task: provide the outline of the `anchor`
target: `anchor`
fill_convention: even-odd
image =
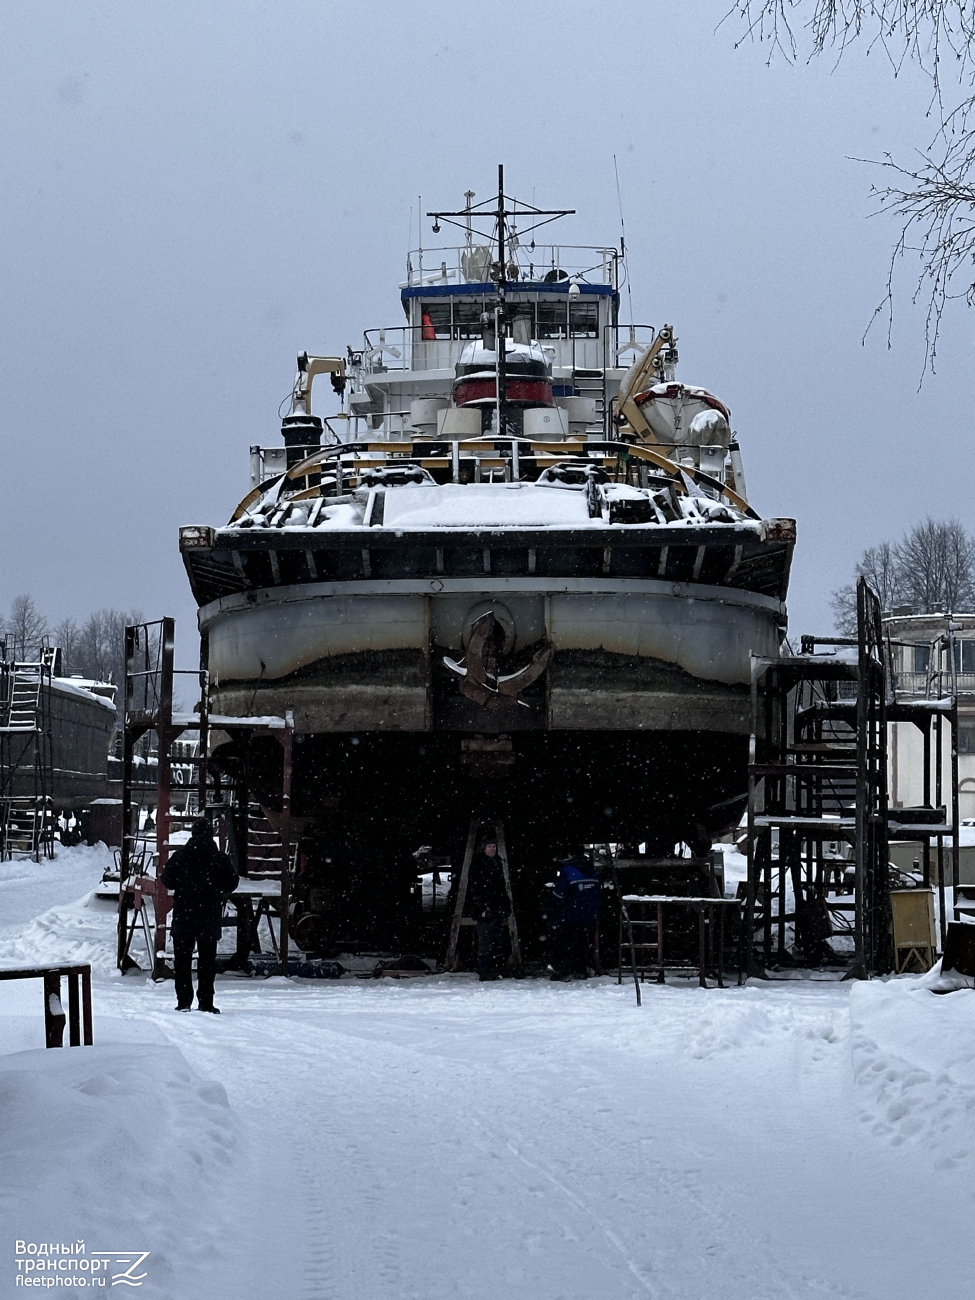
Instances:
[[[521,692],[539,678],[548,666],[555,648],[547,644],[535,654],[530,663],[516,672],[504,675],[497,674],[493,642],[495,630],[499,627],[493,612],[487,611],[473,623],[465,657],[460,663],[445,655],[443,660],[447,668],[460,678],[459,688],[461,693],[478,705],[496,711],[507,706],[516,705],[527,708],[528,704],[518,698]]]

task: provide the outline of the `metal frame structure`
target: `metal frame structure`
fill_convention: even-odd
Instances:
[[[958,921],[961,915],[959,907],[960,827],[958,765],[958,668],[954,630],[950,627],[931,643],[925,699],[896,698],[887,711],[889,723],[912,723],[921,734],[923,746],[922,806],[915,808],[890,809],[890,838],[909,841],[920,841],[923,846],[922,878],[925,888],[931,887],[932,844],[934,840],[938,897],[940,947],[944,949],[948,922],[945,887],[946,873],[946,841],[950,840],[952,900],[952,919]],[[944,732],[947,725],[948,752],[946,773]],[[951,801],[950,811],[945,803],[946,785]]]
[[[228,732],[246,743],[252,733],[262,730],[276,736],[283,748],[280,887],[276,896],[280,930],[278,951],[281,974],[287,974],[289,950],[288,930],[291,876],[291,782],[294,727],[292,717],[211,717],[209,710],[209,680],[205,666],[199,670],[200,698],[196,712],[174,713],[174,619],[166,618],[125,628],[125,699],[122,784],[123,828],[120,863],[117,965],[123,973],[136,967],[129,952],[137,929],[146,941],[154,980],[172,977],[165,958],[171,897],[161,880],[173,844],[170,836],[176,827],[205,815],[211,820],[235,813],[224,801],[219,782],[209,771],[209,749],[212,730]],[[138,832],[138,805],[133,803],[133,768],[137,743],[151,731],[157,738],[157,764],[155,852]],[[171,797],[171,758],[173,742],[187,730],[199,732],[198,809],[190,813],[173,813]],[[234,847],[242,875],[247,867],[247,789],[235,792],[243,804],[243,835],[238,824]],[[153,902],[151,920],[144,904]]]
[[[809,966],[837,960],[827,941],[836,932],[852,936],[854,951],[847,975],[863,979],[892,969],[889,840],[937,841],[943,941],[945,920],[944,841],[952,838],[954,883],[958,872],[957,754],[957,707],[954,693],[916,701],[898,700],[879,599],[862,577],[857,585],[857,638],[803,636],[800,654],[772,660],[753,659],[747,844],[749,865],[745,917],[746,962],[749,974],[761,974],[770,963],[789,961],[788,937],[790,929],[799,958]],[[888,723],[914,722],[925,737],[924,805],[916,808],[890,809],[888,794]],[[951,730],[952,821],[948,823],[941,801],[944,790],[942,726],[946,719]],[[849,844],[853,863],[852,895],[843,892],[847,859],[827,845]],[[924,885],[930,885],[930,852],[925,853]],[[938,762],[932,763],[931,731]],[[932,769],[936,782],[932,804]]]
[[[862,578],[857,587],[858,630],[856,639],[803,637],[801,654],[772,660],[753,658],[747,835],[748,873],[745,919],[748,973],[761,974],[767,965],[788,960],[787,928],[792,925],[796,947],[805,965],[836,959],[827,942],[837,923],[854,937],[854,954],[850,974],[861,978],[890,969],[887,828],[887,712],[892,695],[888,650],[883,639],[880,602]],[[854,870],[852,901],[837,891],[844,861],[825,847],[839,842],[851,845]],[[857,658],[837,656],[835,649],[855,646]],[[816,654],[817,646],[831,647],[831,655]]]
[[[624,952],[629,951],[638,1007],[642,1003],[640,984],[649,973],[655,973],[657,982],[664,984],[667,970],[686,972],[697,970],[699,987],[708,988],[707,977],[713,975],[719,988],[724,988],[725,912],[740,909],[740,900],[713,896],[692,896],[657,894],[625,894],[620,897],[620,949],[617,984],[622,982]],[[696,918],[698,946],[695,961],[687,954],[668,961],[669,946],[665,944],[666,928],[665,908]],[[652,955],[652,960],[638,961],[640,952]]]
[[[641,1004],[640,986],[650,975],[663,984],[666,971],[697,971],[702,987],[706,987],[706,972],[710,972],[723,987],[725,931],[722,907],[726,902],[737,908],[738,900],[723,900],[710,857],[660,857],[629,855],[625,849],[612,860],[612,879],[618,905],[617,931],[617,985],[621,984],[628,964],[636,989],[637,1005]],[[686,935],[675,943],[675,958],[665,961],[663,953],[672,951],[665,939],[667,924],[675,925],[675,912],[697,916],[697,961],[687,948]],[[626,872],[632,882],[625,886],[619,872]],[[715,925],[715,907],[720,910],[720,923]]]
[[[5,642],[0,644],[0,858],[9,858],[19,852],[37,862],[44,856],[54,858],[52,729],[51,722],[51,686],[54,652],[45,651],[38,662],[8,661]]]
[[[510,876],[510,868],[503,823],[500,819],[474,817],[471,820],[459,879],[444,966],[445,971],[454,972],[459,969],[459,939],[461,926],[476,926],[476,919],[464,916],[470,868],[476,847],[478,836],[483,828],[490,828],[498,838],[498,857],[501,863],[505,886],[510,908],[507,924],[511,949],[511,963],[514,974],[522,974],[522,958]]]
[[[45,1029],[46,1048],[59,1048],[63,1046],[63,1036],[66,1025],[69,1029],[69,1044],[73,1046],[92,1045],[91,964],[37,966],[0,970],[0,981],[39,978],[43,980],[43,1002]],[[64,1013],[61,997],[61,980],[64,975],[68,981],[68,1015]]]

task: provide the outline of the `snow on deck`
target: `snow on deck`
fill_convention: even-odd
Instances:
[[[219,1018],[174,1014],[173,986],[113,972],[114,913],[107,902],[51,902],[38,884],[39,915],[0,942],[0,963],[73,958],[94,961],[95,1048],[43,1051],[39,990],[31,984],[0,984],[0,1193],[8,1247],[0,1257],[0,1295],[15,1295],[14,1240],[86,1242],[88,1250],[147,1249],[145,1300],[322,1300],[629,1300],[777,1300],[816,1297],[904,1300],[928,1293],[969,1294],[975,1099],[975,998],[966,991],[937,998],[915,977],[848,985],[818,978],[702,992],[688,981],[646,986],[639,1010],[631,986],[606,979],[567,985],[534,980],[481,985],[468,976],[391,981],[218,980]],[[99,851],[65,858],[97,880]]]
[[[439,527],[513,527],[517,526],[604,527],[603,519],[590,519],[585,492],[563,488],[541,487],[529,484],[445,484],[396,487],[386,490],[383,523],[385,528],[404,529]]]

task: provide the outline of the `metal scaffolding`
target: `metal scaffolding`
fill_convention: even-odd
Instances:
[[[883,639],[880,602],[862,579],[857,588],[858,628],[856,640],[803,637],[802,653],[771,660],[753,658],[747,837],[748,873],[745,920],[748,971],[757,975],[774,963],[827,964],[838,959],[828,940],[840,932],[854,939],[850,974],[861,977],[890,968],[887,827],[887,708],[892,701],[887,647]],[[825,645],[831,654],[815,653]]]
[[[45,651],[38,662],[8,661],[6,642],[0,644],[0,858],[27,857],[37,861],[54,856],[53,775],[51,708],[51,686],[54,652]]]
[[[138,967],[130,952],[137,934],[144,940],[155,980],[172,977],[166,956],[171,896],[161,879],[174,844],[172,833],[205,815],[228,846],[241,876],[248,875],[248,793],[245,781],[229,784],[210,768],[210,741],[213,730],[227,733],[246,749],[255,732],[272,733],[283,748],[282,808],[277,832],[280,842],[279,869],[260,897],[267,899],[257,913],[279,918],[279,936],[275,942],[281,973],[287,973],[292,844],[291,825],[292,718],[215,717],[210,715],[208,672],[174,669],[174,619],[166,618],[125,628],[125,698],[122,787],[123,829],[120,862],[117,965],[124,972]],[[171,793],[172,745],[186,730],[199,732],[197,799],[180,812],[173,812]],[[139,804],[133,797],[136,748],[149,734],[154,734],[157,769],[154,844],[139,828]],[[174,711],[174,678],[179,675],[199,678],[200,700],[193,712]],[[240,924],[252,905],[246,889],[235,898],[239,943],[249,941],[252,927]]]
[[[932,681],[928,699],[898,698],[879,601],[863,578],[857,586],[857,637],[801,638],[801,653],[772,660],[753,658],[747,838],[748,876],[744,925],[748,972],[760,975],[771,964],[833,965],[846,962],[849,977],[866,978],[892,969],[889,840],[936,843],[943,941],[945,918],[945,841],[951,839],[954,883],[958,872],[957,759],[957,709],[954,694],[946,695]],[[924,800],[919,807],[891,809],[888,794],[888,727],[893,722],[911,722],[921,730],[925,746]],[[943,724],[950,728],[951,771],[946,777],[941,737]],[[831,939],[852,939],[852,954],[835,951]],[[922,887],[930,886],[930,851],[926,851]],[[943,794],[952,791],[952,821],[947,820]]]

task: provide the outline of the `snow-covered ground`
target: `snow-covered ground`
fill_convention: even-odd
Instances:
[[[76,897],[101,874],[102,852],[74,849],[51,868],[20,865],[0,881],[0,963],[76,958],[94,965],[95,1048],[43,1050],[39,985],[0,982],[0,1297],[18,1296],[16,1243],[85,1242],[86,1253],[147,1252],[139,1296],[177,1300],[621,1300],[763,1300],[970,1294],[975,1159],[975,998],[968,990],[938,998],[914,977],[862,985],[799,980],[707,991],[689,985],[646,986],[643,1009],[611,979],[569,985],[530,981],[480,985],[465,975],[404,981],[218,981],[219,1017],[175,1014],[172,986],[114,973],[112,904]]]

